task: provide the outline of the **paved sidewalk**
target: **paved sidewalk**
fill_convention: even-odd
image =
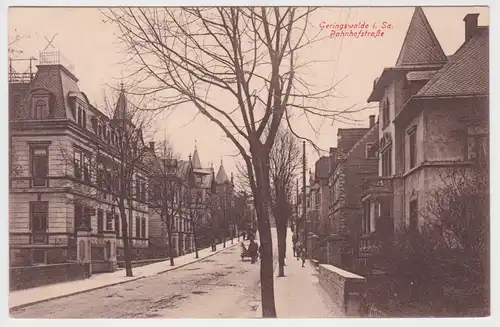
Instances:
[[[308,260],[303,268],[301,260],[297,261],[293,256],[292,241],[291,237],[292,233],[288,230],[287,237],[287,256],[285,270],[285,277],[277,277],[278,269],[276,264],[274,287],[276,312],[278,318],[342,318],[344,316],[324,289],[319,283],[317,274],[319,274],[313,265]],[[257,317],[262,317],[262,309],[260,305],[256,312]]]
[[[226,248],[223,248],[223,243],[217,244],[217,251],[212,252],[210,247],[198,251],[199,255],[199,259],[195,259],[195,252],[191,253],[175,258],[174,262],[176,266],[170,266],[170,261],[168,260],[139,267],[133,268],[134,277],[125,277],[125,268],[112,273],[107,273],[97,274],[87,279],[61,283],[22,290],[9,293],[9,309],[20,307],[49,300],[68,296],[97,289],[128,282],[170,271],[201,260],[216,254],[230,247],[235,246],[240,243],[235,237],[233,245],[230,240],[226,241]]]

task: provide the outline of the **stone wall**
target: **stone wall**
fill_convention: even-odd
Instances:
[[[45,265],[35,266],[17,267],[9,269],[10,285],[10,291],[18,290],[42,286],[57,283],[83,279],[85,278],[85,271],[84,266],[78,263],[64,263],[62,264]]]
[[[335,303],[336,306],[341,309],[344,314],[348,317],[362,317],[362,307],[361,298],[364,291],[364,287],[366,283],[366,279],[363,277],[341,269],[332,265],[320,264],[319,267],[319,282],[331,297]]]

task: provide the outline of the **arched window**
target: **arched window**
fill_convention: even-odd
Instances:
[[[43,100],[38,100],[35,104],[35,108],[34,117],[35,119],[40,120],[46,118],[47,109],[47,105],[45,101]]]

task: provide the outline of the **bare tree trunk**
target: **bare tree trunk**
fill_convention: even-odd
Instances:
[[[262,315],[265,318],[275,318],[276,314],[274,292],[274,281],[273,260],[272,239],[269,218],[269,213],[267,204],[269,200],[269,186],[268,171],[266,163],[266,158],[254,157],[253,162],[255,170],[255,182],[257,189],[255,193],[255,205],[258,218],[257,221],[261,247],[261,265],[260,269],[261,287]]]
[[[124,258],[126,274],[127,277],[133,277],[132,267],[131,260],[131,252],[128,233],[128,225],[125,213],[124,203],[119,203],[120,209],[120,216],[122,224],[122,237],[124,249]]]
[[[168,226],[167,229],[168,238],[169,250],[169,254],[170,266],[174,266],[174,255],[172,243],[172,230],[171,226]],[[171,220],[167,220],[169,225],[171,224]],[[173,217],[170,218],[173,219]]]
[[[198,249],[197,238],[196,230],[197,229],[193,228],[193,241],[195,249],[195,258],[198,259],[199,257]]]
[[[279,269],[278,276],[280,277],[284,277],[285,256],[286,250],[286,223],[284,224],[282,220],[276,217],[277,234],[278,242],[278,249]]]

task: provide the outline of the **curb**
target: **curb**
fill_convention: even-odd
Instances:
[[[166,270],[150,275],[132,277],[131,279],[125,280],[104,285],[66,294],[44,299],[18,305],[17,306],[9,307],[9,311],[21,309],[25,307],[49,301],[63,298],[84,293],[104,288],[118,285],[134,281],[153,276],[162,274],[188,265],[194,263],[201,261],[207,258],[215,255],[225,250],[238,245],[241,241],[237,241],[235,243],[226,247],[207,256],[178,266],[174,266]]]
[[[158,275],[163,274],[168,272],[188,265],[194,263],[199,262],[226,250],[237,245],[241,243],[241,241],[237,241],[237,242],[231,245],[226,245],[226,248],[221,248],[223,249],[214,252],[202,258],[194,259],[193,261],[179,265],[175,266],[172,266],[168,269],[161,271],[155,274]],[[153,276],[155,275],[150,275]]]
[[[103,285],[96,287],[66,294],[36,301],[15,306],[11,307],[9,307],[9,311],[13,310],[17,310],[25,307],[49,301],[63,298],[88,292],[112,286],[114,286],[134,281],[148,277],[146,276],[138,276],[136,277],[132,277],[132,279],[124,280],[125,281],[116,282],[109,284]]]

